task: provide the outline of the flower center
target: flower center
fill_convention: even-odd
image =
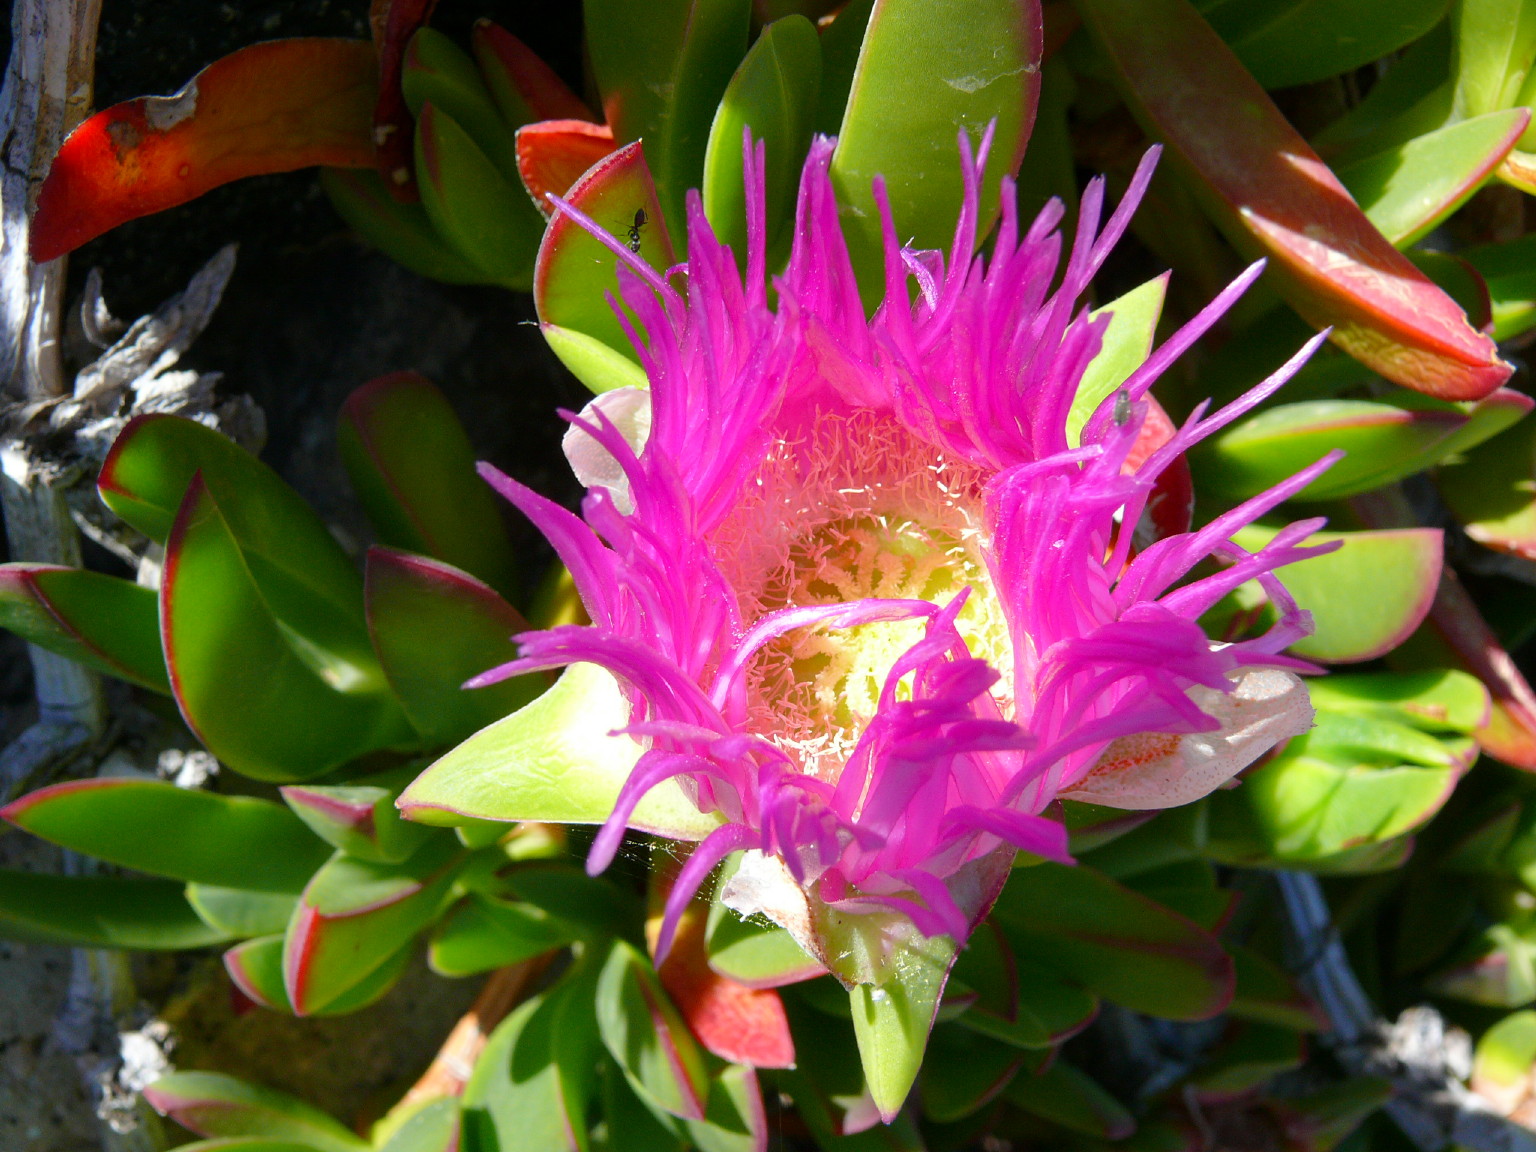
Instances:
[[[752,495],[715,537],[717,553],[738,591],[743,618],[748,624],[778,609],[845,603],[867,598],[919,599],[943,605],[968,586],[972,591],[956,623],[972,654],[989,662],[1003,677],[993,692],[1005,715],[1010,715],[1012,651],[1006,622],[985,563],[980,513],[982,474],[970,465],[946,459],[891,418],[866,411],[850,416],[823,416],[806,437],[778,442],[770,452]],[[796,758],[806,773],[834,782],[873,716],[892,666],[925,633],[925,620],[870,623],[853,629],[801,628],[765,646],[755,657],[747,682],[752,725]],[[910,696],[910,683],[898,687],[898,698]]]

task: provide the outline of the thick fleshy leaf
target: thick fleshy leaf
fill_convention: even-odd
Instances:
[[[1322,1031],[1328,1028],[1328,1020],[1320,1007],[1300,989],[1294,978],[1279,965],[1250,948],[1228,942],[1226,946],[1233,958],[1236,975],[1236,992],[1228,1011],[1233,1016],[1300,1031]]]
[[[616,941],[604,962],[598,982],[595,1004],[598,1026],[604,1044],[624,1073],[631,1087],[646,1101],[672,1115],[687,1119],[703,1119],[709,1090],[707,1073],[698,1046],[662,987],[648,959],[627,943]]]
[[[189,882],[185,891],[186,898],[205,923],[231,937],[242,938],[280,933],[284,931],[298,903],[298,893],[273,892],[230,888]]]
[[[1018,1048],[967,1030],[941,1024],[929,1039],[919,1090],[924,1116],[941,1123],[957,1121],[976,1112],[997,1097],[1026,1063],[1039,1062],[1038,1054],[1033,1060]]]
[[[1069,867],[1048,862],[1015,871],[993,910],[993,919],[1003,928],[1016,952],[1131,1010],[1178,1019],[1206,1019],[1227,1007],[1235,988],[1232,962],[1215,938],[1184,917],[1084,866]]]
[[[587,171],[614,151],[616,147],[611,128],[582,119],[539,121],[525,125],[517,131],[516,144],[519,175],[539,211],[547,218],[553,215],[555,210],[548,198],[550,193],[563,198]]]
[[[1452,571],[1442,572],[1440,586],[1426,622],[1407,642],[1387,656],[1393,667],[1411,670],[1452,666],[1473,674],[1487,689],[1492,699],[1488,722],[1476,730],[1477,741],[1487,752],[1508,765],[1536,771],[1536,695]]]
[[[1466,764],[1465,751],[1401,725],[1320,712],[1316,729],[1291,741],[1282,754],[1247,774],[1240,788],[1208,798],[1209,838],[1205,849],[1215,859],[1237,864],[1306,866],[1307,862],[1400,837],[1428,820],[1444,804]]]
[[[678,1125],[700,1152],[768,1152],[770,1131],[757,1074],[751,1066],[728,1063],[721,1071],[711,1077],[705,1118],[701,1120],[683,1120]]]
[[[160,645],[157,599],[153,590],[128,581],[81,569],[54,565],[13,563],[0,565],[0,626],[39,646],[97,670],[167,695],[170,689]]]
[[[1464,0],[1456,5],[1453,26],[1457,49],[1456,89],[1457,105],[1470,117],[1523,103],[1521,90],[1536,53],[1536,12],[1522,0]]]
[[[444,976],[458,977],[510,965],[571,943],[578,935],[569,926],[547,912],[531,904],[499,900],[473,893],[449,912],[434,929],[429,950],[429,961],[433,970]]]
[[[199,1141],[179,1146],[178,1152],[315,1152],[310,1146],[283,1140],[272,1140],[262,1137],[233,1137]]]
[[[922,1066],[928,1039],[956,948],[948,936],[921,937],[913,933],[897,946],[902,954],[892,960],[886,981],[882,985],[854,984],[849,993],[855,1035],[869,1093],[883,1120],[889,1123],[901,1108]]]
[[[702,194],[706,216],[717,236],[732,247],[739,260],[745,258],[747,208],[743,160],[743,131],[749,129],[752,141],[762,141],[765,150],[766,250],[773,255],[792,218],[798,177],[811,141],[820,88],[821,50],[815,27],[804,16],[788,16],[765,27],[735,72],[715,113],[703,166]]]
[[[1381,63],[1383,74],[1359,102],[1311,138],[1321,157],[1337,168],[1445,126],[1455,119],[1452,68],[1453,45],[1449,22],[1443,22],[1406,49],[1394,60]]]
[[[947,1012],[953,999],[964,1008],[953,1018],[962,1026],[1020,1048],[1039,1049],[1054,1047],[1087,1026],[1097,1014],[1099,1005],[1095,996],[1051,971],[1016,955],[1005,934],[990,920],[980,925],[959,956],[950,978],[941,1015]]]
[[[623,0],[585,0],[583,5],[588,51],[607,121],[621,145],[644,139],[647,158],[660,195],[661,219],[675,235],[685,234],[684,193],[699,185],[711,122],[734,70],[748,50],[750,0],[669,0],[638,6]]]
[[[1404,529],[1395,531],[1318,533],[1306,540],[1307,546],[1343,541],[1342,549],[1287,566],[1282,577],[1285,587],[1302,608],[1313,613],[1314,633],[1290,647],[1293,654],[1325,663],[1357,662],[1378,658],[1406,639],[1422,622],[1434,598],[1442,568],[1444,535],[1437,529]],[[1233,536],[1234,542],[1253,552],[1269,542],[1276,531],[1252,525]]]
[[[1437,994],[1489,1007],[1520,1008],[1536,1000],[1536,935],[1522,917],[1518,923],[1495,923],[1484,930],[1466,955],[1427,981],[1428,987]]]
[[[468,679],[517,657],[512,636],[528,630],[527,621],[491,588],[454,566],[409,553],[374,547],[368,554],[366,582],[367,608],[376,651],[389,682],[411,720],[431,743],[440,746],[462,739],[529,704],[550,683],[544,675],[526,675],[474,690],[462,687]]]
[[[1270,89],[1309,83],[1354,70],[1389,55],[1427,34],[1445,15],[1448,0],[1359,0],[1343,6],[1324,0],[1286,0],[1280,3],[1223,3],[1219,0],[1196,0],[1200,8],[1258,82]]]
[[[713,969],[706,948],[706,923],[710,911],[697,903],[686,909],[677,925],[671,948],[656,974],[696,1038],[705,1049],[724,1060],[753,1067],[782,1068],[794,1065],[794,1047],[780,996],[770,988],[751,988]]]
[[[844,235],[867,294],[883,286],[883,248],[880,218],[870,185],[877,176],[883,177],[898,237],[915,247],[948,250],[962,202],[962,177],[955,150],[958,130],[963,129],[976,141],[989,124],[995,124],[995,136],[981,194],[978,236],[985,236],[997,214],[999,181],[1018,170],[1036,111],[1043,32],[1039,0],[974,0],[937,18],[923,0],[877,0],[869,16],[843,114],[830,172],[843,208]]]
[[[101,778],[60,783],[32,792],[0,810],[0,818],[65,848],[136,870],[187,881],[275,892],[298,892],[328,855],[326,848],[290,811],[272,801],[242,796],[225,796],[150,779]]]
[[[241,557],[270,612],[301,639],[306,652],[315,647],[339,662],[330,674],[344,690],[355,693],[385,690],[372,650],[363,613],[362,582],[354,564],[313,509],[271,469],[228,438],[195,421],[177,416],[152,414],[133,418],[114,442],[98,479],[98,493],[115,514],[152,538],[166,544],[194,477],[199,474],[237,541]]]
[[[414,769],[408,768],[356,779],[345,785],[286,785],[280,791],[286,804],[322,842],[359,859],[382,863],[399,863],[410,857],[433,832],[424,826],[404,821],[394,803],[401,786],[410,779]]]
[[[288,1094],[217,1072],[187,1071],[165,1074],[142,1091],[144,1096],[156,1110],[192,1132],[205,1137],[260,1135],[264,1138],[293,1141],[318,1152],[364,1152],[369,1145],[329,1115]]]
[[[1305,1062],[1306,1042],[1301,1032],[1293,1028],[1261,1024],[1241,1024],[1233,1027],[1206,1059],[1191,1082],[1194,1089],[1204,1095],[1226,1097],[1260,1089],[1274,1077],[1297,1068]]]
[[[1318,709],[1336,713],[1410,724],[1424,731],[1468,734],[1488,723],[1489,695],[1479,680],[1465,672],[1441,668],[1424,671],[1337,675],[1309,680],[1309,693]]]
[[[1449,462],[1436,474],[1440,493],[1470,537],[1485,547],[1530,559],[1536,559],[1536,420],[1524,420],[1458,459]]]
[[[518,290],[527,290],[532,283],[533,265],[544,223],[518,182],[510,181],[488,157],[465,128],[434,104],[424,105],[416,125],[416,167],[423,207],[435,230],[450,243],[464,259],[482,271],[490,282]],[[511,163],[515,169],[515,149]]]
[[[516,127],[535,121],[592,120],[591,112],[550,67],[517,38],[488,19],[478,20],[471,32],[471,49],[482,77],[505,122]]]
[[[1126,1108],[1088,1075],[1064,1060],[1055,1060],[1038,1072],[1016,1076],[1005,1091],[1006,1100],[1022,1110],[1051,1121],[1070,1130],[1113,1141],[1124,1139],[1136,1130],[1135,1121]]]
[[[283,959],[285,938],[281,933],[253,938],[227,950],[223,957],[225,968],[232,982],[240,992],[259,1007],[287,1014],[294,1013],[284,983]],[[409,945],[400,949],[326,1006],[311,1013],[318,1016],[343,1015],[363,1008],[379,1000],[398,982],[408,966],[414,951]]]
[[[464,1090],[463,1105],[468,1128],[478,1135],[475,1147],[528,1149],[533,1152],[583,1152],[588,1146],[587,1109],[596,1088],[597,1068],[602,1048],[593,1011],[595,965],[585,956],[556,986],[516,1008],[493,1032]]]
[[[638,368],[638,360],[608,298],[617,295],[616,254],[569,217],[559,213],[550,223],[539,249],[533,291],[541,327],[548,333],[553,329],[591,339]],[[675,257],[656,188],[639,142],[619,148],[595,165],[570,189],[565,199],[660,273],[673,265]],[[620,382],[612,368],[594,375],[591,360],[603,361],[602,354],[577,341],[574,355],[568,354],[570,340],[550,342],[553,349],[570,369],[595,392],[618,386]]]
[[[533,820],[561,823],[602,823],[612,811],[620,791],[642,750],[630,737],[608,735],[628,723],[628,706],[613,676],[592,664],[576,664],[567,669],[556,684],[531,704],[474,735],[431,765],[402,795],[399,803],[409,818],[426,823],[452,824],[464,817],[506,821]],[[631,827],[676,839],[700,840],[719,823],[717,817],[701,814],[675,782],[667,782],[649,792],[630,821]]]
[[[1454,405],[1400,393],[1392,403],[1379,400],[1320,400],[1281,405],[1261,411],[1212,438],[1192,454],[1197,481],[1232,497],[1241,499],[1266,489],[1337,448],[1349,453],[1297,496],[1303,500],[1327,500],[1358,494],[1408,476],[1491,438],[1521,418],[1533,405],[1528,397],[1504,388],[1475,404]]]
[[[377,689],[365,665],[337,658],[313,644],[296,647],[293,634],[269,608],[270,599],[254,577],[252,555],[243,548],[221,506],[200,476],[193,480],[168,543],[161,593],[162,640],[177,702],[190,727],[220,760],[248,776],[281,782],[313,778],[365,752],[408,742],[413,738],[397,703]]]
[[[604,1058],[600,1065],[600,1110],[607,1119],[610,1149],[614,1152],[687,1152],[688,1146],[683,1137],[679,1122],[668,1114],[641,1100],[630,1086],[623,1073],[611,1059]]]
[[[181,950],[205,947],[229,940],[229,935],[203,922],[186,900],[181,884],[172,881],[132,879],[106,876],[58,876],[0,868],[0,937],[31,942],[90,948],[149,950]]]
[[[506,594],[515,588],[516,566],[512,548],[490,489],[475,471],[476,453],[445,395],[417,372],[401,372],[380,377],[349,394],[338,420],[338,447],[350,481],[382,544],[432,557],[462,569]]]
[[[1067,435],[1069,443],[1076,445],[1089,418],[1150,354],[1165,299],[1169,275],[1165,274],[1148,281],[1095,311],[1093,319],[1109,314],[1109,323],[1104,333],[1100,352],[1089,364],[1084,372],[1067,417]]]
[[[376,170],[392,196],[402,202],[416,201],[417,191],[411,165],[412,114],[406,103],[402,87],[402,69],[407,49],[415,33],[430,17],[438,0],[373,0],[370,9],[370,22],[378,63],[378,90],[372,114]]]
[[[395,1128],[381,1146],[378,1152],[461,1152],[462,1123],[459,1100],[449,1097],[431,1100],[420,1107]]]
[[[284,986],[296,1014],[305,1015],[324,1009],[395,955],[416,933],[435,919],[464,858],[457,842],[435,837],[407,862],[393,865],[371,863],[338,854],[318,871],[307,886],[286,937],[283,955]]]
[[[38,196],[31,231],[31,255],[38,263],[51,260],[129,220],[177,206],[234,179],[313,166],[366,167],[374,162],[369,118],[376,90],[374,52],[365,41],[314,38],[278,40],[252,45],[209,65],[173,96],[136,98],[97,113],[72,132],[62,147]]]
[[[1509,1015],[1487,1030],[1478,1041],[1470,1085],[1473,1091],[1491,1102],[1502,1113],[1510,1113],[1529,1096],[1531,1088],[1530,1073],[1536,1062],[1536,1011],[1527,1010]]]
[[[1377,372],[1408,388],[1449,399],[1474,399],[1490,393],[1511,375],[1491,340],[1471,328],[1460,308],[1392,246],[1357,208],[1347,192],[1187,0],[1151,0],[1131,6],[1112,0],[1076,0],[1076,6],[1108,58],[1123,95],[1150,135],[1167,143],[1175,165],[1241,252],[1269,257],[1269,281],[1304,318],[1317,327],[1332,326],[1334,342]]]
[[[709,966],[718,973],[750,988],[775,988],[813,978],[825,972],[824,966],[805,952],[787,931],[763,917],[744,918],[721,902],[721,892],[738,865],[739,856],[732,856],[723,866],[705,926],[705,943]]]
[[[378,174],[370,171],[327,168],[321,170],[321,183],[337,213],[362,239],[411,271],[431,279],[458,284],[491,283],[486,274],[458,253],[436,230],[419,202],[403,202],[394,198]]]
[[[1377,155],[1364,158],[1338,170],[1338,177],[1376,228],[1399,248],[1411,245],[1438,226],[1483,184],[1509,153],[1531,120],[1528,108],[1502,110],[1450,125]]]
[[[426,26],[414,32],[406,52],[401,75],[402,92],[412,117],[419,118],[429,103],[463,129],[478,148],[513,188],[518,181],[514,126],[504,121],[473,59],[444,34]]]
[[[1494,337],[1504,341],[1527,332],[1536,324],[1536,236],[1528,235],[1505,243],[1488,245],[1464,250],[1460,253],[1483,277],[1489,293]]]

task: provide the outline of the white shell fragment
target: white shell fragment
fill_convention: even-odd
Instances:
[[[1061,794],[1064,798],[1129,810],[1161,809],[1191,803],[1219,787],[1281,741],[1310,730],[1315,716],[1305,684],[1292,673],[1274,669],[1258,669],[1233,674],[1234,687],[1230,694],[1198,686],[1189,692],[1192,702],[1222,725],[1217,731],[1184,735],[1147,733],[1114,740],[1083,780]]]

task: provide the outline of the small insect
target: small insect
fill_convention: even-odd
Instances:
[[[1116,396],[1113,412],[1113,422],[1118,427],[1123,427],[1129,422],[1131,415],[1131,399],[1127,390],[1120,390]]]
[[[628,247],[632,253],[639,254],[641,241],[641,230],[647,222],[647,213],[642,207],[635,211],[632,224],[627,232]]]

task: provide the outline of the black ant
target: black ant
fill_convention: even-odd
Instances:
[[[641,230],[647,222],[647,212],[641,207],[635,211],[632,226],[627,230],[628,247],[632,253],[638,254],[641,246]]]

